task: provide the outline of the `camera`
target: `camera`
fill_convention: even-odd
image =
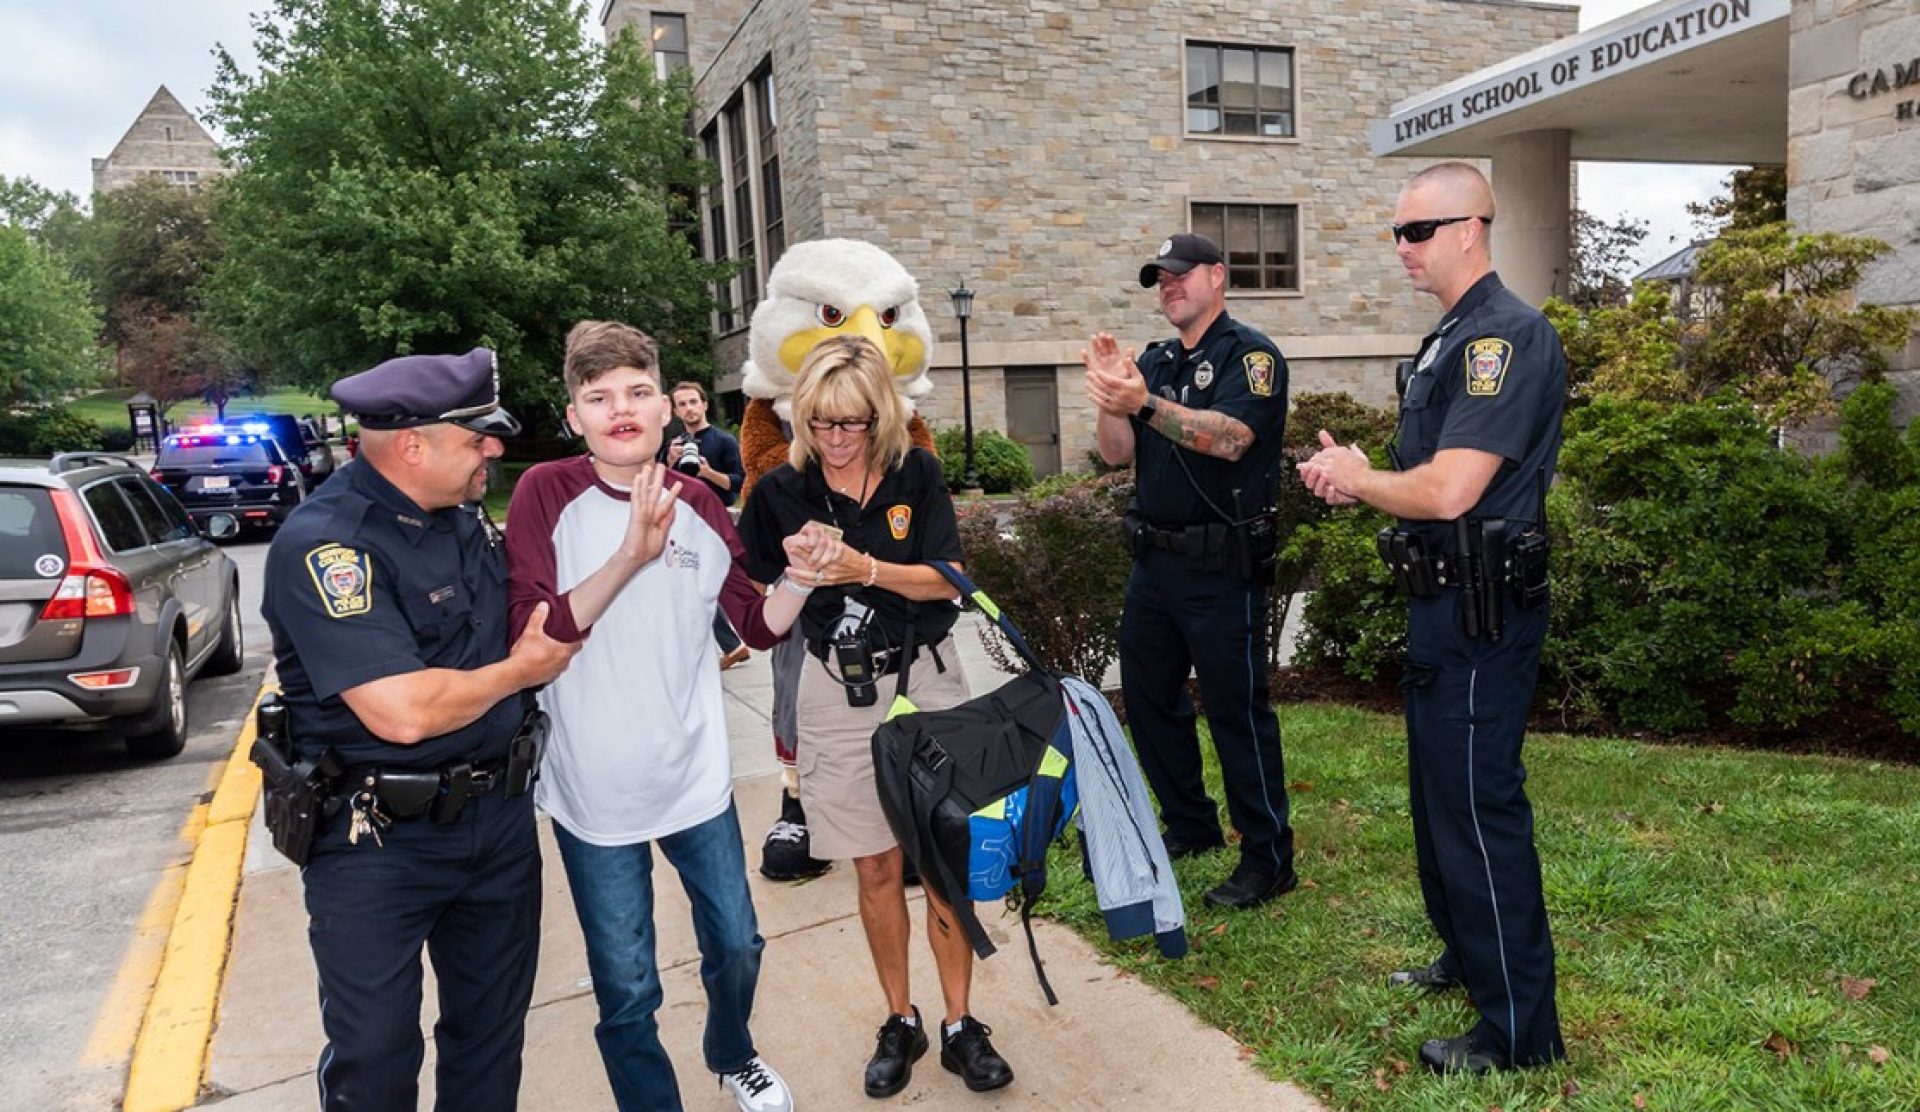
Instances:
[[[877,688],[874,682],[875,672],[872,648],[863,630],[848,630],[835,635],[830,642],[842,684],[845,689],[849,707],[871,707],[877,702]]]
[[[677,457],[673,464],[675,470],[690,476],[698,476],[702,467],[702,458],[697,443],[689,438],[681,442]]]

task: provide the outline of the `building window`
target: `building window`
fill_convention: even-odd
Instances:
[[[1186,64],[1187,128],[1188,134],[1273,139],[1294,138],[1296,130],[1294,90],[1294,51],[1289,48],[1261,48],[1210,43],[1188,42]]]
[[[708,249],[708,261],[723,261],[730,257],[730,239],[727,228],[726,190],[720,185],[706,188],[707,210],[707,223],[705,239]],[[715,307],[718,330],[722,333],[733,331],[737,320],[732,297],[732,282],[720,282],[715,287]],[[704,156],[711,165],[722,167],[719,130],[717,121],[702,134]]]
[[[752,154],[748,142],[748,125],[745,99],[738,96],[724,111],[722,117],[727,146],[727,187],[731,193],[731,206],[736,229],[733,258],[743,264],[737,278],[740,288],[740,306],[743,314],[750,312],[758,299],[758,287],[753,212],[753,191],[754,179]]]
[[[1193,203],[1190,208],[1191,230],[1215,241],[1226,257],[1229,291],[1300,291],[1299,212],[1297,205]]]
[[[718,181],[707,187],[705,200],[708,250],[704,256],[712,261],[731,261],[741,264],[735,277],[716,291],[716,328],[723,334],[744,326],[760,296],[762,277],[783,254],[786,243],[775,86],[770,67],[764,63],[701,133],[704,156],[718,171]]]
[[[763,69],[753,81],[759,167],[760,200],[762,209],[761,236],[764,258],[769,269],[777,262],[785,247],[783,196],[780,169],[777,110],[773,79],[770,69]]]
[[[656,65],[656,75],[664,80],[673,73],[690,65],[686,16],[682,14],[654,11],[651,15],[650,41]]]

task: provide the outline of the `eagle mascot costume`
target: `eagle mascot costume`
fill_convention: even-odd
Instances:
[[[743,391],[749,398],[738,434],[746,475],[741,498],[743,504],[759,479],[789,460],[793,396],[802,362],[818,343],[837,336],[856,335],[868,339],[888,357],[897,394],[911,416],[909,430],[914,446],[936,451],[931,430],[915,410],[917,401],[933,389],[928,373],[933,338],[912,277],[888,252],[862,240],[826,239],[791,245],[770,271],[766,295],[751,316],[748,360],[743,367]],[[772,652],[774,750],[784,767],[781,814],[764,841],[761,872],[772,880],[796,880],[821,874],[830,864],[812,857],[794,769],[798,683],[805,654],[804,640],[795,633]]]

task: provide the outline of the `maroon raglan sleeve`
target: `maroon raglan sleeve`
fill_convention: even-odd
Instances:
[[[506,541],[509,566],[510,628],[517,637],[537,603],[546,602],[550,605],[544,629],[550,637],[563,642],[583,641],[589,632],[576,626],[568,596],[557,591],[557,564],[554,535],[559,516],[582,488],[570,478],[566,460],[536,464],[524,473],[515,488],[508,510]]]
[[[724,542],[730,555],[728,574],[721,591],[720,606],[745,644],[754,649],[766,650],[784,640],[786,634],[777,634],[768,628],[764,617],[765,597],[746,573],[744,546],[729,514],[717,495],[702,482],[685,481],[676,473],[670,473],[668,479],[703,520]]]

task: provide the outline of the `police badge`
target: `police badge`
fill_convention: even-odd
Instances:
[[[1501,338],[1489,337],[1476,340],[1467,345],[1464,353],[1468,396],[1485,397],[1497,396],[1503,383],[1505,374],[1511,362],[1512,346]]]
[[[336,619],[367,614],[372,610],[371,583],[371,560],[366,554],[336,543],[330,543],[311,550],[306,554],[305,561],[319,596],[329,616]]]
[[[1263,397],[1272,396],[1275,384],[1275,360],[1271,354],[1264,352],[1251,352],[1244,357],[1243,364],[1246,373],[1249,389],[1252,394]]]
[[[1214,383],[1215,371],[1210,361],[1203,360],[1196,369],[1194,374],[1193,383],[1197,389],[1206,390]]]

